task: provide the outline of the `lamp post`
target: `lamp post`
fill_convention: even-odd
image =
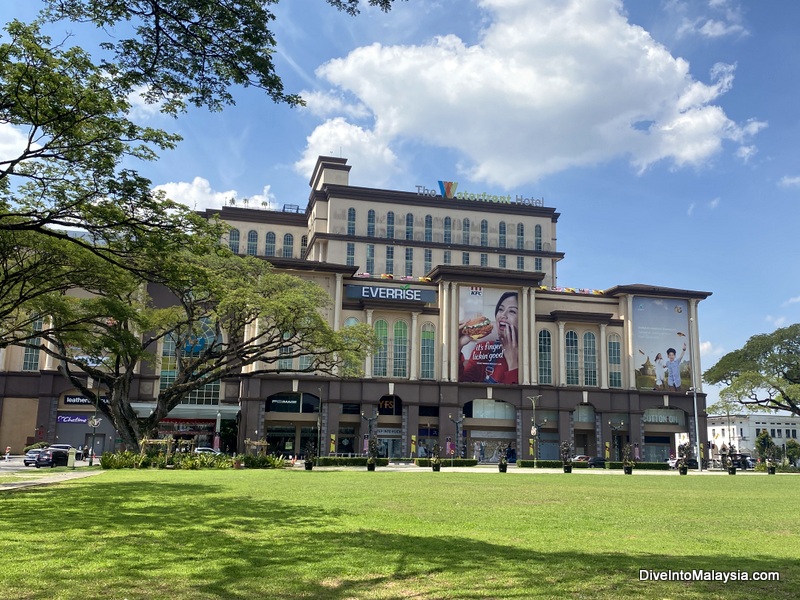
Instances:
[[[102,420],[97,417],[97,413],[100,400],[100,381],[98,378],[97,383],[97,390],[95,398],[95,409],[93,418],[89,422],[89,426],[92,427],[92,432],[91,443],[88,466],[93,466],[94,446],[95,446],[96,430]]]
[[[537,447],[538,443],[538,428],[536,422],[536,418],[535,414],[536,410],[536,401],[540,399],[542,395],[537,395],[535,396],[528,396],[528,399],[531,400],[533,413],[531,423],[531,435],[534,440],[534,468],[538,467],[537,466],[537,459],[538,451]]]
[[[372,426],[373,422],[377,420],[378,414],[374,412],[372,417],[369,417],[362,411],[361,415],[364,420],[368,421],[368,440],[372,438]]]
[[[462,450],[461,446],[462,440],[462,432],[461,427],[466,415],[460,414],[457,420],[453,418],[452,414],[449,414],[449,419],[456,424],[456,432],[457,444],[456,446],[459,458],[462,458]]]
[[[538,457],[538,436],[539,430],[547,424],[547,419],[545,418],[540,423],[532,425],[531,432],[534,442],[534,469],[536,468]]]
[[[690,324],[689,340],[690,352],[691,375],[694,413],[695,421],[696,454],[698,461],[698,471],[702,471],[702,463],[700,449],[699,422],[699,417],[697,401],[697,389],[695,381],[695,370],[694,337],[695,333],[694,326],[694,318],[691,316],[689,320]]]
[[[317,426],[317,441],[316,462],[316,466],[319,466],[319,463],[321,451],[322,430],[321,432],[322,422],[322,396],[321,387],[318,387],[319,397],[318,395],[319,403],[318,407]]]
[[[214,444],[213,446],[215,450],[219,450],[220,446],[220,441],[221,419],[221,413],[222,412],[218,411],[216,417],[215,431],[214,440]]]
[[[624,421],[620,421],[618,424],[614,425],[610,419],[608,423],[612,431],[612,437],[614,445],[615,453],[615,459],[619,462],[619,450],[618,437],[617,432],[625,425]]]

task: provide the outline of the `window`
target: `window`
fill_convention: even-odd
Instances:
[[[354,236],[356,227],[356,212],[355,208],[348,208],[347,219],[347,236]]]
[[[299,359],[299,370],[304,371],[308,371],[312,368],[314,356],[310,355],[302,355]]]
[[[412,213],[407,213],[406,217],[405,240],[413,240],[413,235],[414,217]]]
[[[349,266],[354,266],[355,262],[355,243],[348,242],[346,245],[346,264]]]
[[[500,248],[506,248],[506,238],[507,230],[506,223],[502,220],[499,224],[499,235],[498,244]]]
[[[432,215],[426,215],[425,219],[424,242],[432,242]]]
[[[521,223],[517,225],[517,249],[524,249],[524,224]]]
[[[385,274],[393,274],[394,266],[394,246],[386,246]]]
[[[534,249],[538,251],[542,250],[542,226],[537,224],[535,227],[535,244]]]
[[[270,257],[275,256],[276,246],[276,237],[274,232],[267,232],[265,240],[265,256]]]
[[[301,238],[301,247],[300,251],[301,253],[301,258],[305,256],[306,248],[307,250],[308,240],[308,236],[304,234]]]
[[[535,258],[534,261],[535,262],[534,269],[537,272],[542,272],[543,263],[541,258]]]
[[[579,378],[578,337],[575,331],[567,331],[565,337],[566,365],[566,385],[579,385]]]
[[[609,374],[609,386],[613,388],[622,388],[621,346],[621,339],[619,335],[615,334],[611,334],[608,338],[608,352]]]
[[[366,244],[366,272],[372,274],[374,273],[375,264],[374,266],[375,244]]]
[[[525,267],[524,261],[524,257],[518,255],[517,260],[517,270],[520,271],[524,271]]]
[[[255,230],[251,230],[248,232],[247,249],[247,254],[254,257],[257,253],[258,235]]]
[[[283,258],[293,258],[293,238],[292,234],[284,234],[283,253]]]
[[[469,265],[470,263],[470,256],[469,252],[462,252],[462,265]]]
[[[470,222],[468,218],[464,218],[462,222],[462,244],[469,245],[470,241]]]
[[[239,253],[240,237],[240,233],[238,229],[232,229],[229,233],[229,248],[233,253],[237,254]]]
[[[506,268],[506,255],[500,255],[498,259],[500,268]]]
[[[447,250],[445,250],[443,256],[443,260],[444,264],[448,265],[451,264],[451,251]]]
[[[39,347],[28,347],[24,348],[22,371],[39,371],[40,352]],[[40,332],[43,327],[43,317],[37,317],[33,322],[32,327],[33,331]],[[34,346],[38,346],[42,339],[37,335],[28,342]]]
[[[546,330],[540,330],[538,337],[538,355],[539,377],[539,383],[546,385],[552,384],[552,340],[550,332]]]
[[[420,340],[420,379],[434,379],[435,375],[434,364],[435,366],[435,329],[433,323],[426,323],[422,325]]]
[[[480,224],[480,245],[486,247],[484,246],[488,246],[488,221],[484,219]]]
[[[448,244],[452,243],[452,221],[451,217],[445,217],[444,222],[444,243]]]
[[[597,386],[597,364],[596,337],[594,333],[590,332],[585,332],[583,338],[583,362],[584,369],[583,378],[585,386]]]
[[[408,333],[408,326],[404,321],[399,321],[394,324],[393,333],[394,337],[393,344],[393,377],[403,378],[407,377]]]
[[[425,274],[429,273],[432,268],[432,249],[424,249],[424,272]]]
[[[373,357],[373,371],[372,375],[376,377],[385,377],[387,374],[387,365],[388,325],[385,320],[377,320],[374,325],[375,334],[379,343],[379,348],[375,353]]]
[[[175,333],[165,337],[162,345],[159,390],[165,390],[175,382],[178,371],[178,362],[176,348],[178,337]],[[206,405],[219,405],[221,384],[219,380],[215,382],[206,384],[199,388],[186,394],[181,402],[183,404]],[[199,355],[193,350],[214,342],[216,334],[206,321],[203,333],[198,335],[193,346],[189,347],[185,344],[183,348],[184,355],[190,357]]]
[[[369,209],[367,219],[367,237],[375,237],[375,211]]]
[[[413,248],[405,248],[405,276],[411,277],[413,273]]]
[[[391,211],[387,213],[387,219],[386,238],[393,239],[395,234],[394,230],[395,222],[394,216],[394,212]]]
[[[279,357],[277,366],[279,370],[284,371],[293,370],[293,360],[291,356],[292,350],[292,346],[288,345],[280,347],[279,352]]]
[[[480,266],[485,267],[489,266],[488,265],[488,254],[486,253],[481,253],[480,256]]]

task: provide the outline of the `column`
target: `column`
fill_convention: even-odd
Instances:
[[[370,379],[372,376],[372,360],[373,358],[371,352],[366,356],[365,365],[365,379]],[[372,329],[373,309],[366,309],[367,325]]]
[[[419,336],[417,332],[418,326],[418,317],[420,313],[416,312],[412,312],[410,339],[410,358],[411,362],[410,367],[410,380],[417,380],[420,359]]]
[[[458,345],[458,293],[457,295],[458,287],[455,283],[450,282],[450,316],[448,324],[448,337],[450,344],[450,382],[458,382],[458,366],[460,359],[459,355],[460,349]]]
[[[518,321],[519,322],[518,335],[520,339],[518,339],[520,354],[519,358],[521,370],[519,380],[522,385],[530,385],[530,355],[529,351],[531,335],[530,334],[531,329],[530,322],[528,318],[529,310],[528,311],[530,287],[524,286],[521,292],[521,302],[519,306]]]
[[[449,381],[449,346],[447,337],[448,333],[448,329],[447,325],[449,316],[449,291],[447,282],[439,282],[439,298],[440,314],[438,335],[440,336],[441,368],[440,381]]]
[[[601,379],[600,386],[601,389],[608,389],[608,366],[607,343],[607,323],[600,323],[600,336],[598,352],[598,358],[600,362],[600,375]]]
[[[341,273],[336,273],[335,278],[334,303],[334,310],[333,327],[334,331],[338,331],[341,326],[341,313],[343,285],[343,277]]]
[[[557,385],[562,386],[566,386],[566,363],[565,340],[565,324],[559,321],[557,324],[558,330],[558,341],[559,371],[559,378]]]

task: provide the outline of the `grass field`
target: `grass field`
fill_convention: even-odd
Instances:
[[[800,516],[796,507],[800,477],[746,474],[735,476],[601,473],[463,472],[445,469],[440,474],[411,467],[408,472],[324,471],[108,471],[87,479],[2,493],[0,521],[0,598],[27,599],[282,599],[441,598],[464,599],[513,598],[688,598],[795,599],[800,589]],[[640,581],[640,569],[659,571],[706,570],[752,576],[755,572],[778,571],[781,581]]]

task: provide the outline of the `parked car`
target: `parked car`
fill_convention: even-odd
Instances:
[[[754,468],[754,461],[749,455],[740,453],[735,453],[730,456],[732,462],[732,466],[740,469],[745,470],[748,468]]]
[[[692,469],[698,469],[698,463],[697,459],[693,458],[686,459],[686,464],[687,468]],[[670,469],[677,469],[677,464],[679,459],[673,457],[664,460],[668,463]]]
[[[67,466],[69,453],[62,448],[57,448],[49,447],[42,450],[38,456],[35,463],[36,468],[44,467]]]
[[[53,448],[66,450],[67,452],[74,447],[69,444],[52,444],[47,448]],[[80,448],[76,448],[76,460],[83,460],[83,450]]]
[[[604,468],[606,461],[604,457],[595,456],[597,457],[592,457],[588,459],[588,468]]]
[[[220,450],[209,447],[198,447],[196,448],[195,448],[194,452],[198,454],[221,454]]]
[[[572,457],[573,462],[588,462],[591,457],[587,455],[576,455]]]
[[[44,450],[40,448],[36,448],[28,451],[24,457],[23,461],[25,466],[33,466],[36,462],[38,455]]]

